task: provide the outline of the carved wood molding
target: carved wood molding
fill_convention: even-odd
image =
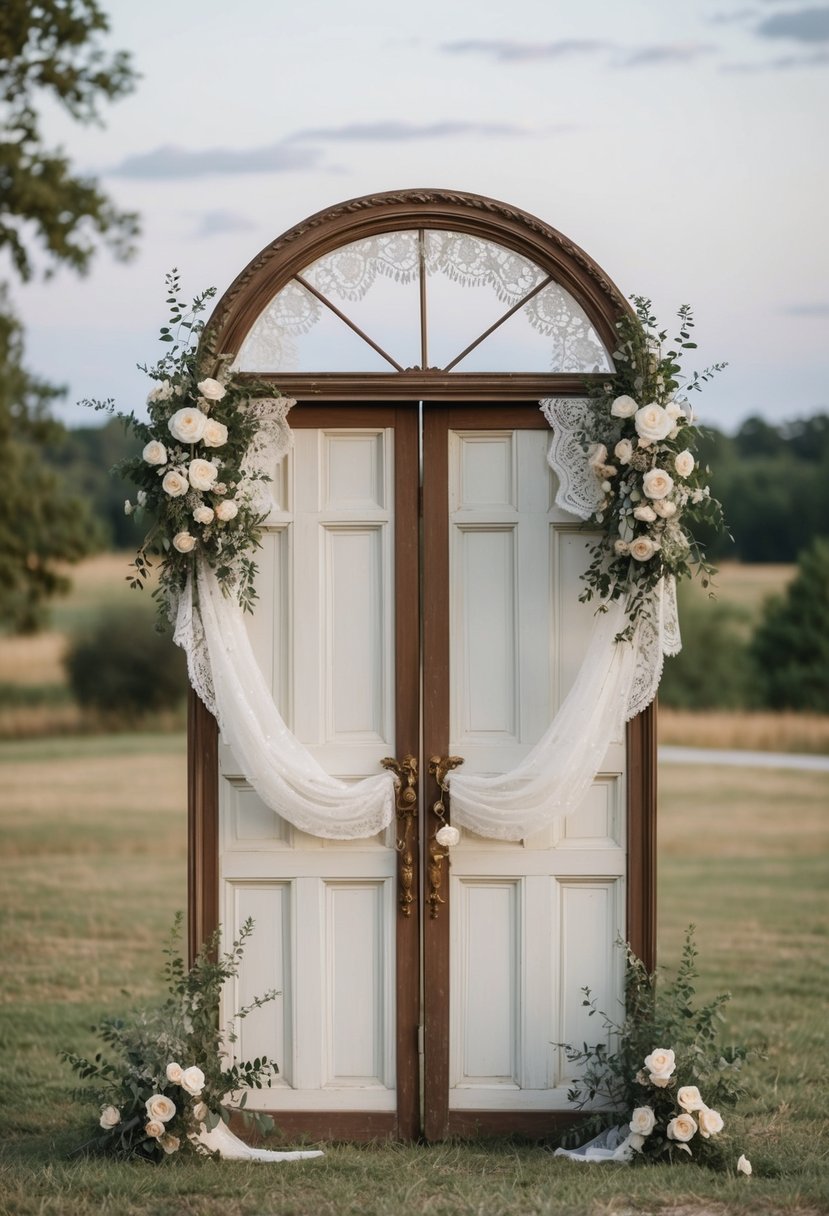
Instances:
[[[295,274],[329,251],[359,239],[385,232],[420,227],[464,231],[510,248],[536,262],[575,296],[597,328],[606,345],[613,349],[615,319],[629,308],[621,292],[594,260],[565,235],[526,211],[487,197],[466,192],[429,189],[385,192],[352,199],[312,215],[271,242],[245,267],[220,299],[208,324],[218,352],[235,354],[257,316],[281,287]]]

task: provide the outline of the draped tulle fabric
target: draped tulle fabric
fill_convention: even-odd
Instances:
[[[576,1149],[556,1148],[554,1155],[578,1162],[594,1163],[601,1162],[614,1162],[620,1164],[628,1164],[634,1158],[635,1148],[632,1133],[626,1128],[621,1126],[608,1129]]]
[[[207,1153],[214,1153],[225,1160],[247,1161],[280,1163],[321,1157],[325,1154],[320,1150],[280,1151],[255,1148],[247,1144],[234,1134],[224,1123],[220,1122],[213,1130],[208,1130],[205,1126],[195,1138],[197,1145],[202,1147]]]

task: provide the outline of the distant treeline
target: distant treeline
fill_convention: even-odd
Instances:
[[[829,414],[820,414],[808,419],[775,425],[758,418],[747,419],[732,437],[711,428],[703,431],[702,458],[712,467],[711,492],[722,501],[726,519],[735,541],[708,539],[710,555],[716,559],[733,558],[748,562],[793,562],[815,537],[829,535]],[[141,528],[124,515],[124,500],[134,494],[131,486],[108,471],[124,457],[136,454],[140,446],[134,438],[126,435],[120,423],[114,419],[102,427],[92,426],[68,430],[62,442],[47,449],[46,459],[63,473],[73,489],[89,501],[100,524],[103,547],[132,548]]]

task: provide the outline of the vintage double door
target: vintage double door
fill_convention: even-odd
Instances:
[[[305,835],[262,803],[195,698],[191,718],[191,932],[194,945],[219,921],[228,941],[249,916],[257,923],[238,982],[226,995],[224,1016],[271,987],[281,995],[239,1023],[237,1050],[245,1057],[268,1055],[280,1064],[276,1084],[248,1096],[248,1105],[270,1110],[285,1133],[353,1139],[549,1131],[567,1108],[568,1068],[561,1042],[594,1039],[598,1029],[582,1003],[585,985],[611,1010],[621,997],[620,934],[648,955],[652,936],[652,727],[641,721],[610,746],[591,789],[576,812],[527,840],[503,843],[466,832],[450,851],[437,846],[435,834],[452,805],[437,783],[449,757],[461,757],[463,772],[490,773],[510,770],[543,733],[578,670],[592,623],[592,608],[579,603],[579,576],[587,561],[586,537],[574,519],[554,505],[556,483],[546,459],[551,436],[535,398],[519,398],[514,383],[498,400],[498,376],[475,401],[471,383],[441,381],[441,390],[405,395],[406,372],[395,383],[344,393],[341,377],[322,378],[308,394],[301,376],[280,375],[299,396],[290,416],[294,448],[273,472],[272,505],[259,558],[259,605],[248,626],[256,654],[286,722],[328,772],[350,781],[370,776],[391,756],[403,774],[397,819],[386,831],[368,840],[332,841]]]

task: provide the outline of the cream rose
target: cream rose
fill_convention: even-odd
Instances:
[[[654,512],[660,517],[667,519],[673,517],[677,511],[677,507],[675,503],[667,499],[658,499],[653,501],[652,506]]]
[[[672,399],[664,407],[667,414],[674,422],[682,415],[682,407],[677,401]]]
[[[684,1113],[677,1116],[668,1123],[667,1128],[667,1134],[668,1138],[684,1143],[692,1139],[697,1130],[697,1124],[689,1113]]]
[[[177,1151],[180,1146],[180,1139],[169,1132],[159,1137],[159,1143],[166,1154],[171,1154]]]
[[[179,470],[171,469],[165,475],[162,481],[162,489],[171,497],[177,497],[185,495],[188,491],[190,487],[187,479]]]
[[[635,415],[638,409],[637,404],[634,399],[627,395],[623,395],[616,398],[611,405],[611,415],[615,417],[624,419],[629,418]]]
[[[206,447],[217,448],[222,446],[227,442],[228,436],[228,430],[226,426],[214,419],[208,419],[202,438],[202,442]]]
[[[182,531],[174,536],[172,542],[174,548],[180,553],[185,554],[192,552],[196,545],[196,538],[191,535],[188,531]]]
[[[633,453],[633,446],[630,440],[625,438],[620,440],[615,446],[614,451],[614,455],[621,465],[627,465],[631,460]]]
[[[214,520],[214,513],[213,509],[205,505],[196,508],[193,512],[193,517],[196,523],[203,525],[208,525]]]
[[[212,401],[219,401],[226,395],[226,388],[218,381],[209,377],[198,383],[197,387],[202,396],[207,400]]]
[[[684,1086],[679,1089],[677,1093],[677,1103],[685,1112],[692,1112],[696,1110],[700,1110],[705,1106],[699,1090],[696,1086]]]
[[[166,1072],[166,1076],[168,1080],[174,1084],[180,1084],[183,1070],[180,1064],[176,1062],[171,1062],[167,1064]]]
[[[157,1139],[164,1135],[165,1130],[164,1123],[158,1120],[149,1120],[146,1124],[144,1129],[146,1136]]]
[[[651,558],[657,552],[658,547],[650,537],[645,536],[641,536],[630,542],[629,551],[631,557],[638,561],[645,561]]]
[[[617,538],[614,543],[614,553],[619,556],[626,556],[629,552],[630,546],[628,542],[621,538]]]
[[[207,1104],[200,1100],[199,1102],[195,1103],[192,1110],[193,1117],[197,1122],[202,1123],[206,1121],[210,1113]]]
[[[450,848],[458,844],[460,840],[460,834],[457,828],[450,825],[445,825],[436,832],[435,841],[442,847]]]
[[[216,517],[223,522],[227,522],[235,518],[238,513],[238,506],[235,501],[227,499],[218,503],[215,509]]]
[[[145,1104],[146,1112],[149,1120],[165,1123],[174,1117],[176,1110],[175,1103],[167,1095],[161,1094],[156,1094],[148,1098]]]
[[[152,465],[162,465],[167,463],[167,453],[165,445],[158,440],[151,440],[144,447],[142,453],[142,457],[145,462]]]
[[[636,1108],[633,1112],[629,1126],[631,1131],[642,1136],[648,1136],[653,1130],[656,1123],[656,1117],[654,1111],[648,1106]]]
[[[645,1058],[644,1065],[652,1080],[654,1076],[670,1078],[676,1067],[674,1050],[657,1048]]]
[[[118,1125],[121,1120],[121,1114],[118,1108],[112,1105],[108,1105],[102,1108],[99,1124],[101,1128],[108,1130]]]
[[[202,1070],[196,1066],[191,1066],[183,1071],[180,1083],[182,1088],[192,1096],[197,1096],[202,1092],[205,1082],[205,1076]]]
[[[674,484],[673,480],[667,472],[655,466],[645,473],[642,480],[643,490],[646,496],[651,499],[663,499],[672,491]]]
[[[648,504],[643,504],[634,508],[633,514],[636,519],[645,522],[654,522],[657,517],[654,508]]]
[[[674,425],[673,420],[664,408],[656,403],[651,403],[635,411],[634,424],[640,439],[645,440],[647,445],[661,440],[666,437]]]
[[[674,464],[675,469],[678,475],[683,478],[687,478],[693,471],[695,467],[695,461],[694,457],[690,451],[686,449],[681,452],[675,457]]]
[[[741,1154],[737,1162],[737,1171],[747,1176],[752,1175],[752,1168],[751,1163],[745,1156]]]
[[[703,1105],[699,1110],[697,1117],[699,1126],[699,1131],[701,1136],[706,1139],[717,1134],[723,1130],[724,1122],[721,1116],[718,1112]]]
[[[188,467],[188,478],[191,486],[195,489],[205,491],[212,489],[215,485],[218,478],[218,468],[213,462],[199,458],[191,461]]]
[[[169,400],[173,395],[173,389],[169,381],[165,379],[150,391],[147,397],[147,405],[159,401]]]
[[[186,444],[191,444],[199,442],[203,436],[207,420],[207,416],[195,407],[184,407],[173,414],[168,421],[168,428],[175,439]]]

